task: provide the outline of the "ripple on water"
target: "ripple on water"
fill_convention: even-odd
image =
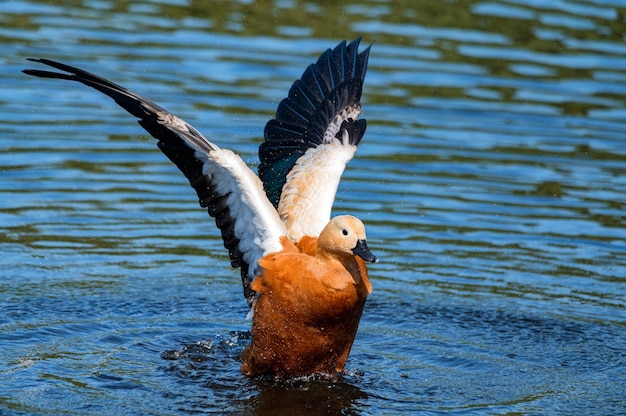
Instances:
[[[278,2],[271,12],[244,2],[215,3],[209,9],[179,2],[85,2],[72,8],[34,1],[0,2],[4,55],[0,96],[0,253],[0,413],[147,414],[153,413],[318,414],[474,413],[479,414],[624,413],[626,292],[624,131],[626,82],[621,2],[608,0],[567,2],[509,1],[386,3],[366,1],[325,4]],[[370,268],[374,286],[344,377],[281,382],[242,377],[238,355],[250,339],[237,271],[231,269],[221,239],[184,179],[128,115],[92,90],[24,77],[25,57],[48,57],[92,70],[132,88],[186,119],[222,146],[234,149],[253,165],[265,122],[304,66],[339,38],[361,36],[373,46],[363,103],[369,131],[341,181],[335,212],[357,214],[367,223],[370,245],[382,261]]]

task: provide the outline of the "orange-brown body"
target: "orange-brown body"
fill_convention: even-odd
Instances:
[[[354,340],[367,295],[371,292],[366,265],[362,259],[352,254],[340,255],[326,253],[317,247],[318,238],[304,237],[297,246],[283,237],[283,251],[270,254],[262,258],[259,263],[264,272],[253,281],[252,287],[259,295],[254,310],[252,330],[252,341],[242,354],[242,371],[247,374],[272,374],[279,377],[316,373],[342,372]]]

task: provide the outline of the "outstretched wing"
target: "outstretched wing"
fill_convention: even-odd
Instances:
[[[245,297],[250,303],[254,294],[249,285],[258,271],[258,260],[265,254],[281,250],[280,236],[285,235],[285,228],[276,211],[264,194],[260,180],[247,166],[240,157],[229,150],[220,148],[209,141],[192,126],[157,105],[110,81],[74,67],[46,59],[29,59],[58,69],[67,73],[36,70],[23,70],[26,74],[41,77],[77,81],[95,89],[110,97],[131,114],[139,119],[139,124],[158,140],[158,146],[169,159],[181,170],[197,193],[201,207],[207,208],[220,230],[233,267],[240,267]]]
[[[267,196],[277,209],[286,226],[289,237],[297,241],[303,235],[317,236],[328,222],[339,181],[347,163],[353,156],[366,128],[366,120],[356,120],[361,113],[361,96],[371,46],[358,53],[360,38],[347,45],[345,40],[332,50],[325,51],[315,64],[311,64],[292,86],[287,97],[279,104],[275,118],[269,121],[265,128],[265,140],[259,148],[260,165],[259,172]]]

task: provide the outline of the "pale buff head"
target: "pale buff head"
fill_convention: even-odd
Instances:
[[[371,252],[367,246],[365,230],[363,223],[356,217],[347,215],[333,217],[320,234],[318,241],[318,250],[339,257],[343,257],[357,255],[366,261],[377,262],[378,260]]]

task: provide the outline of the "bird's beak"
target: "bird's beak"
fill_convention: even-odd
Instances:
[[[359,239],[357,243],[356,247],[351,250],[356,255],[362,258],[363,260],[374,263],[378,262],[378,258],[368,249],[367,243],[365,239]]]

